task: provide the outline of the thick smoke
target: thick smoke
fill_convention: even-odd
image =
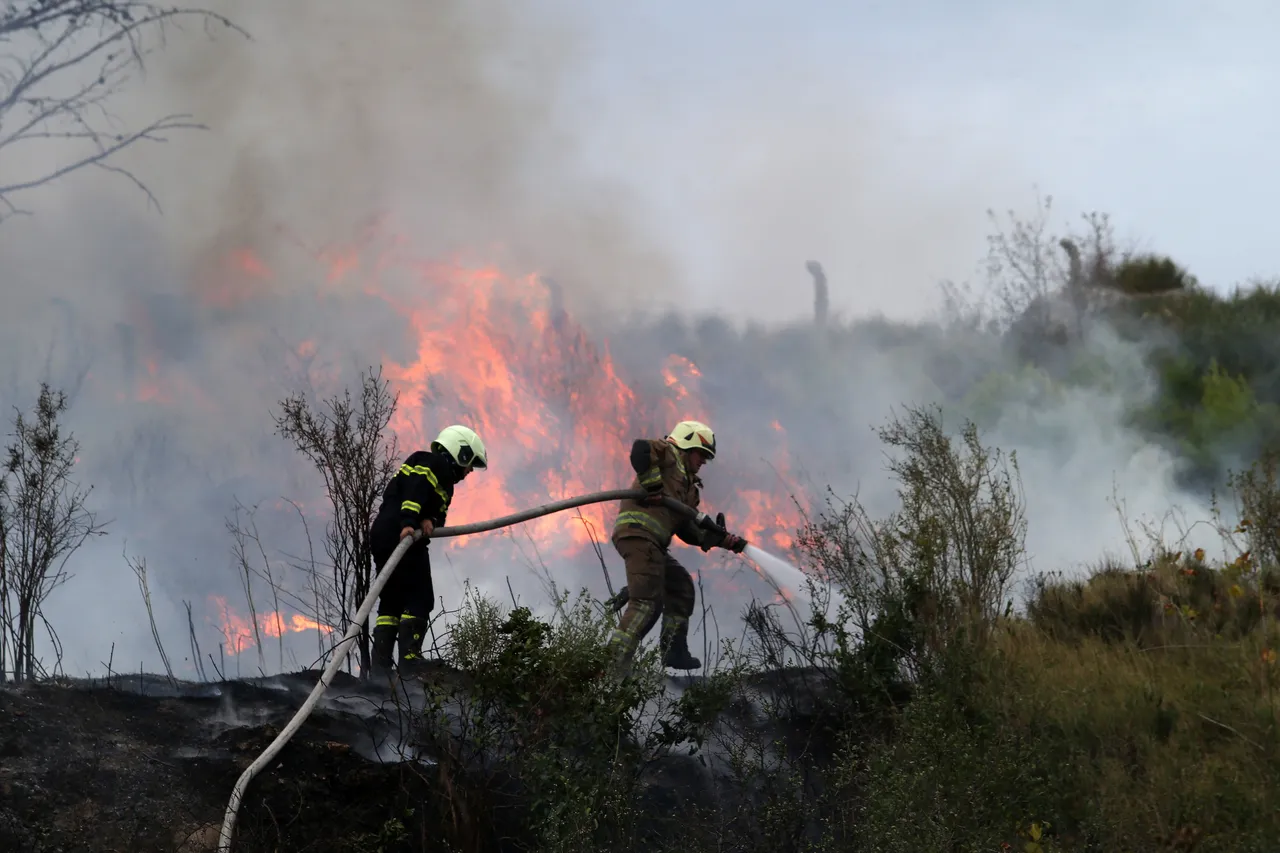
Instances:
[[[111,653],[116,668],[159,667],[122,548],[147,557],[160,629],[181,671],[187,620],[180,601],[192,600],[205,653],[218,641],[203,622],[210,593],[244,611],[223,522],[234,500],[271,502],[283,494],[313,505],[324,501],[312,472],[270,428],[275,401],[308,376],[350,384],[365,364],[412,359],[414,342],[397,313],[350,282],[327,302],[315,297],[327,287],[317,254],[385,226],[411,240],[415,256],[474,260],[553,275],[569,308],[640,385],[660,382],[656,367],[673,351],[694,359],[722,442],[766,479],[782,421],[801,482],[817,494],[828,485],[884,508],[892,498],[873,428],[898,404],[940,398],[938,363],[1002,360],[994,342],[924,331],[895,340],[872,327],[820,337],[804,317],[813,301],[803,266],[807,233],[817,248],[841,246],[847,232],[881,248],[880,261],[854,271],[848,255],[830,267],[832,304],[847,309],[917,311],[922,280],[945,273],[943,258],[970,256],[982,220],[961,215],[993,203],[982,185],[941,193],[907,182],[900,207],[853,199],[860,190],[884,200],[889,190],[872,181],[877,145],[871,119],[845,127],[844,137],[802,130],[792,112],[753,123],[739,102],[726,109],[720,129],[752,142],[692,205],[721,261],[700,265],[675,247],[636,189],[589,169],[566,92],[586,45],[572,20],[492,2],[385,2],[363,5],[325,0],[220,5],[249,34],[177,34],[117,109],[135,123],[168,112],[190,112],[211,130],[133,151],[122,162],[150,183],[166,213],[156,217],[132,188],[107,176],[79,175],[30,200],[40,216],[0,225],[6,403],[29,408],[40,376],[75,391],[71,422],[82,442],[83,469],[114,532],[76,558],[74,578],[52,602],[70,671],[100,670]],[[1169,504],[1171,464],[1117,425],[1126,397],[1089,395],[1007,410],[990,439],[1021,456],[1037,567],[1070,569],[1123,542],[1108,499],[1113,481],[1134,512],[1159,513]],[[511,588],[527,603],[544,600],[540,582],[517,561],[463,565],[443,555],[435,561],[437,594],[457,603],[464,578],[493,593]],[[599,568],[554,566],[562,587],[604,590]],[[723,631],[755,585],[735,592],[709,582]],[[269,545],[300,552],[297,529],[277,516],[262,531]],[[642,317],[680,305],[716,310],[722,318],[684,322]],[[706,470],[710,506],[730,498],[725,460]],[[239,251],[264,260],[269,278],[226,274]],[[786,316],[802,317],[783,329],[741,328],[741,317]],[[422,300],[411,275],[390,273],[395,300]],[[310,636],[286,641],[302,665],[318,653]],[[1125,345],[1099,337],[1098,350],[1114,361],[1134,358]],[[138,389],[152,387],[172,405],[138,405]],[[519,455],[498,436],[486,436],[500,460]],[[691,569],[720,564],[684,548]],[[604,461],[622,451],[602,444],[587,451]],[[709,297],[708,274],[734,280]],[[621,562],[605,548],[615,583],[621,583]],[[315,343],[316,362],[299,356],[302,341]],[[238,664],[246,675],[258,665],[250,652]],[[1147,380],[1136,370],[1129,396]],[[912,259],[894,270],[890,254]]]
[[[422,255],[449,257],[459,254],[521,269],[553,270],[565,281],[593,280],[607,269],[612,291],[675,280],[674,272],[633,214],[634,202],[621,187],[588,178],[576,162],[575,140],[562,130],[560,97],[581,42],[570,21],[499,3],[415,3],[406,1],[360,6],[339,2],[231,3],[223,10],[252,34],[254,42],[224,36],[210,43],[194,39],[167,54],[140,101],[143,108],[193,112],[214,131],[146,156],[176,182],[164,236],[200,277],[210,261],[231,248],[254,248],[272,262],[272,250],[282,245],[281,225],[312,246],[349,240],[374,218],[390,211]]]

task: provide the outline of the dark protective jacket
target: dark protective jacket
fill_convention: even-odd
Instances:
[[[456,466],[444,452],[416,451],[409,456],[388,483],[373,528],[378,533],[396,535],[406,527],[418,527],[424,519],[431,519],[437,528],[444,526],[454,491]]]
[[[634,442],[630,457],[632,467],[638,473],[631,487],[637,489],[661,482],[661,493],[697,510],[699,506],[702,481],[685,467],[684,452],[668,441],[639,439]],[[647,538],[664,548],[669,547],[672,537],[677,536],[689,545],[702,545],[704,531],[692,520],[663,506],[650,507],[630,499],[620,501],[620,511],[614,526],[612,539]]]

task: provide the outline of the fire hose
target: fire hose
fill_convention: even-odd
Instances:
[[[399,562],[412,544],[423,537],[423,532],[419,529],[403,539],[371,584],[368,593],[316,685],[296,714],[258,758],[245,769],[234,786],[224,818],[218,848],[219,853],[229,853],[238,811],[248,784],[280,751],[306,720],[327,688],[365,624],[376,600]],[[615,500],[630,499],[642,500],[648,497],[648,493],[637,488],[599,492],[549,503],[514,514],[485,521],[436,529],[427,537],[432,539],[474,534],[498,529],[576,507]],[[718,526],[705,514],[664,495],[660,500],[663,506],[695,520],[702,526],[718,530]]]

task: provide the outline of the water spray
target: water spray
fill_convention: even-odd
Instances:
[[[779,557],[752,544],[748,544],[742,553],[758,567],[780,592],[784,589],[789,589],[800,595],[811,607],[814,603],[807,591],[807,576],[799,569]],[[837,591],[831,590],[825,617],[830,620],[832,607],[838,609],[844,599]]]
[[[401,541],[383,568],[372,582],[367,596],[358,609],[345,636],[335,649],[332,657],[312,691],[296,714],[258,758],[245,769],[234,786],[225,815],[218,846],[219,853],[230,853],[235,823],[245,790],[250,781],[275,757],[306,720],[329,685],[366,622],[375,602],[396,567],[410,546],[424,536],[420,529]],[[436,529],[427,537],[432,539],[474,534],[502,528],[557,512],[586,505],[624,499],[645,500],[651,496],[643,490],[623,489],[595,493],[545,504],[525,511],[486,521]],[[674,499],[663,496],[659,501],[665,507],[690,518],[703,519],[705,515]]]

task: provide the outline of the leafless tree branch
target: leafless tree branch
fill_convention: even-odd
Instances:
[[[195,627],[192,606],[190,601],[183,600],[183,604],[187,614],[189,641],[192,658],[193,666],[202,681],[207,681],[207,675],[203,666],[203,662]]]
[[[140,142],[166,142],[166,132],[205,128],[187,115],[167,115],[138,128],[125,128],[106,106],[136,72],[145,71],[145,58],[164,43],[167,30],[187,20],[200,20],[207,33],[214,27],[249,35],[221,14],[198,8],[183,9],[135,0],[10,0],[0,12],[0,165],[27,142],[45,146],[54,139],[78,151],[56,167],[35,170],[31,174],[0,179],[0,218],[30,212],[19,208],[11,196],[52,183],[71,173],[91,166],[123,177],[144,192],[150,204],[159,209],[159,202],[143,181],[126,169],[110,162],[115,155]]]
[[[149,588],[145,558],[130,558],[126,549],[121,553],[135,575],[148,617],[150,627],[154,642],[159,653],[168,678],[171,684],[176,684],[176,679],[157,626],[155,620],[151,594]]]
[[[246,510],[252,523],[253,510],[249,510],[237,501],[234,510],[235,520],[227,519],[225,523],[227,530],[234,536],[233,555],[238,574],[242,582],[246,600],[249,608],[249,616],[255,645],[258,651],[259,667],[265,667],[265,655],[257,610],[253,595],[252,577],[255,573],[248,551],[248,542],[256,536],[256,531],[251,532],[240,524],[240,512]]]
[[[334,513],[326,529],[325,546],[332,565],[332,582],[326,596],[339,617],[334,629],[345,632],[348,616],[369,592],[373,571],[371,527],[383,490],[399,464],[396,438],[387,428],[398,401],[380,371],[370,370],[363,376],[359,402],[354,401],[348,389],[316,406],[300,393],[284,399],[276,419],[277,433],[291,441],[321,475]],[[370,663],[368,626],[362,626],[359,647],[362,674],[368,673]]]

